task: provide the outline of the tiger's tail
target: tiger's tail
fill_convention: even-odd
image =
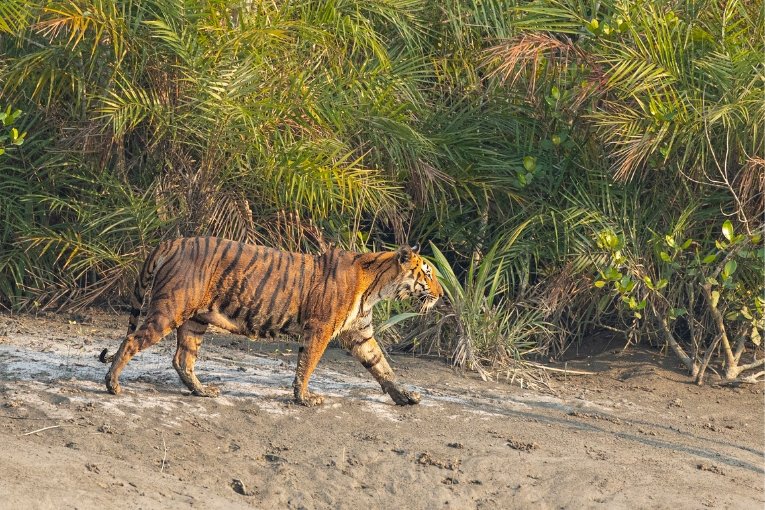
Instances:
[[[158,266],[158,261],[160,253],[160,247],[156,247],[150,254],[145,261],[135,283],[133,293],[131,297],[131,307],[127,335],[134,333],[137,329],[140,316],[147,290],[153,279],[154,274]],[[104,348],[101,352],[98,358],[102,363],[110,363],[114,360],[115,354],[108,355],[108,348]]]

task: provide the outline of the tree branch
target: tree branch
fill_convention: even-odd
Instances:
[[[658,317],[666,340],[669,345],[694,378],[697,377],[699,369],[698,364],[692,359],[688,355],[675,339],[669,327],[668,321],[664,315],[659,315],[653,303],[651,305],[654,315]]]

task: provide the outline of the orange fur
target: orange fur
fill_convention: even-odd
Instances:
[[[296,400],[305,405],[319,405],[323,399],[308,392],[307,383],[330,340],[335,337],[364,365],[396,403],[401,405],[418,403],[420,395],[398,388],[392,371],[373,336],[371,313],[373,305],[383,299],[417,296],[424,301],[423,308],[430,308],[444,293],[431,269],[415,250],[405,246],[396,251],[361,254],[335,249],[316,256],[288,252],[208,237],[178,239],[160,244],[148,257],[136,282],[127,336],[114,356],[106,380],[108,390],[115,394],[120,392],[119,375],[131,358],[138,352],[158,342],[173,329],[177,329],[178,344],[173,363],[182,381],[197,396],[215,396],[220,392],[217,388],[202,385],[195,375],[194,366],[203,335],[209,324],[240,334],[263,337],[286,333],[302,335],[305,348],[301,347],[293,386]],[[150,284],[154,287],[144,323],[138,328],[138,319],[146,291]],[[107,362],[105,349],[100,359]]]

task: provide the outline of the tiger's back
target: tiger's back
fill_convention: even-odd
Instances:
[[[118,375],[134,354],[157,342],[176,327],[178,332],[178,348],[173,363],[183,382],[197,395],[213,396],[218,390],[200,385],[193,369],[202,337],[210,323],[234,333],[262,337],[284,334],[303,334],[306,350],[301,349],[295,383],[296,400],[307,405],[318,404],[322,400],[307,393],[307,381],[331,338],[338,336],[398,403],[414,403],[415,397],[393,386],[393,375],[373,337],[370,309],[377,301],[391,297],[424,296],[429,307],[444,293],[424,261],[408,247],[397,251],[361,254],[335,249],[316,256],[281,251],[270,248],[207,237],[177,239],[162,243],[148,257],[136,282],[128,334],[114,358],[107,379],[107,387],[111,393],[119,393]],[[153,291],[144,324],[136,331],[141,306],[147,289],[152,282]]]
[[[271,248],[208,238],[176,239],[160,246],[156,255],[161,258],[154,278],[155,290],[152,300],[157,311],[174,317],[174,322],[179,324],[193,317],[235,333],[262,337],[285,333],[300,333],[300,308],[305,302],[315,274],[315,260],[313,256],[279,251]]]

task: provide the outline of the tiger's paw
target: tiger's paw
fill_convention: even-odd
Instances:
[[[385,388],[386,393],[388,393],[397,405],[403,406],[406,405],[414,405],[419,403],[421,399],[421,395],[417,392],[410,392],[399,388],[394,385],[390,385]]]
[[[295,397],[296,402],[304,406],[309,407],[313,407],[322,405],[324,401],[324,397],[317,394],[310,393],[306,392],[304,395]]]
[[[199,388],[192,390],[192,394],[196,396],[214,398],[219,396],[221,391],[219,387],[212,385],[208,385],[206,386],[200,386]]]
[[[115,395],[119,395],[122,391],[122,389],[120,385],[117,381],[112,381],[111,378],[107,377],[106,382],[107,391],[111,394]]]

